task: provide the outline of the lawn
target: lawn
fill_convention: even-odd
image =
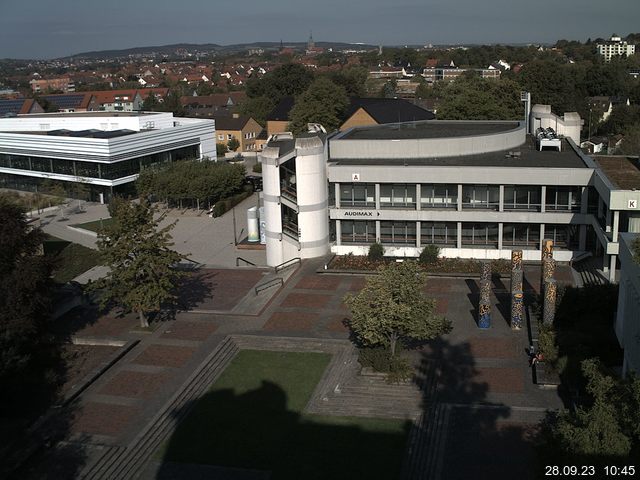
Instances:
[[[408,423],[399,420],[329,417],[304,414],[303,410],[328,364],[331,356],[325,354],[259,351],[244,350],[240,352],[215,384],[198,402],[161,451],[164,461],[227,466],[271,471],[274,479],[398,478],[407,437]]]
[[[56,265],[53,272],[54,280],[59,283],[65,283],[95,266],[98,265],[98,255],[96,251],[78,244],[73,243],[48,235],[48,239],[43,242],[43,248],[46,255],[56,255]]]
[[[110,226],[113,222],[113,218],[104,218],[104,219],[73,225],[74,227],[92,231],[96,233],[101,226],[107,227],[105,226]]]

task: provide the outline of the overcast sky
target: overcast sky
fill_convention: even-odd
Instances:
[[[589,37],[606,37],[615,32],[623,35],[640,30],[640,0],[356,0],[135,0],[126,2],[97,0],[0,0],[0,58],[51,58],[89,51],[172,44],[181,42],[229,44],[259,41],[306,41],[311,30],[316,41],[362,42],[378,45],[474,43],[522,43],[553,42],[561,38],[585,41]]]

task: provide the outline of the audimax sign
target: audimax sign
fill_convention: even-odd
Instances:
[[[344,211],[343,214],[346,217],[359,217],[363,218],[372,217],[376,217],[380,216],[380,212],[370,211]]]

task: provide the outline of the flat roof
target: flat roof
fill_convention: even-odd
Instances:
[[[597,164],[603,171],[607,177],[617,189],[626,190],[640,190],[640,171],[637,159],[633,159],[625,156],[593,156]]]
[[[122,112],[118,111],[114,112],[102,111],[90,111],[86,112],[63,112],[43,113],[19,115],[13,118],[40,118],[63,117],[134,117],[163,114],[167,112],[146,112],[140,111]]]
[[[535,147],[535,142],[532,136],[528,135],[525,144],[513,149],[495,152],[439,158],[403,158],[383,159],[376,158],[370,159],[350,159],[330,158],[330,162],[337,165],[384,166],[464,166],[499,167],[552,168],[588,168],[580,156],[571,146],[565,138],[561,140],[561,152],[552,150],[538,151]],[[511,152],[520,152],[520,156],[512,156]]]
[[[427,139],[461,137],[485,135],[501,133],[513,130],[521,126],[517,121],[509,122],[447,121],[435,120],[433,121],[423,121],[412,123],[408,122],[404,123],[378,125],[370,127],[356,127],[335,138],[335,140],[370,140],[401,139]]]
[[[108,139],[120,137],[138,133],[140,132],[126,129],[110,130],[106,130],[90,129],[77,131],[73,131],[64,129],[55,129],[57,130],[39,131],[14,131],[4,132],[0,131],[0,133],[21,134],[35,135],[52,136],[74,137]]]

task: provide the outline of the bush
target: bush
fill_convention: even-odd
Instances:
[[[391,357],[389,348],[385,347],[368,347],[359,349],[359,363],[364,367],[369,367],[378,372],[387,374],[387,382],[392,383],[398,383],[403,382],[411,378],[413,374],[413,369],[407,359],[401,357],[400,353],[403,349],[402,343],[398,343],[395,357]]]
[[[368,255],[368,259],[374,261],[379,261],[383,260],[384,254],[384,248],[380,243],[376,242],[371,245],[369,249]]]
[[[425,246],[419,256],[419,262],[425,265],[429,265],[437,262],[440,252],[440,248],[435,245],[431,244]]]
[[[253,165],[252,170],[254,173],[262,173],[262,163],[255,163],[257,164]]]
[[[216,203],[213,209],[213,216],[216,217],[222,216],[222,215],[247,198],[253,193],[251,186],[247,186],[249,187],[241,193],[220,201]]]

